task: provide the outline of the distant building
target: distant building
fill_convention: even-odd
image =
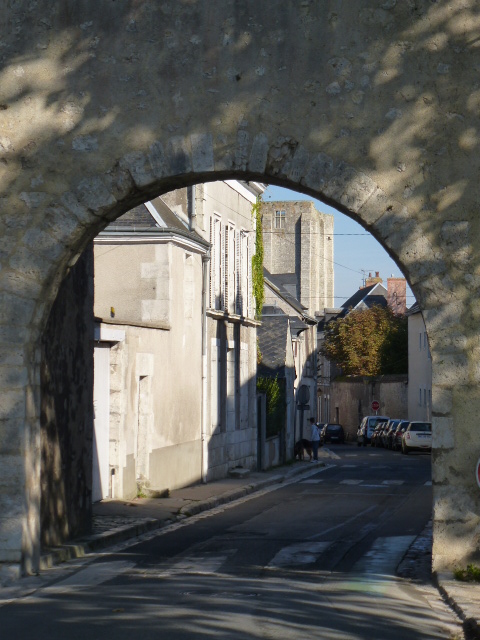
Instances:
[[[375,392],[375,382],[367,384],[367,379],[360,376],[357,380],[353,378],[336,385],[332,383],[342,373],[336,363],[319,353],[318,359],[317,410],[320,421],[341,422],[352,437],[360,420],[370,409],[371,400],[376,399],[380,401],[383,409],[391,411],[401,417],[407,412],[406,375],[390,376],[382,376],[382,383],[378,384]],[[389,307],[397,315],[403,315],[406,311],[406,278],[389,277],[386,288],[379,272],[375,272],[373,276],[370,272],[363,285],[338,308],[325,308],[319,319],[317,338],[319,352],[323,343],[326,326],[332,321],[344,317],[353,311],[369,309],[375,306]]]
[[[262,325],[257,332],[262,361],[259,365],[257,375],[271,377],[275,375],[285,379],[286,405],[284,429],[285,429],[285,447],[284,460],[289,460],[293,455],[294,440],[308,433],[308,418],[312,416],[316,417],[316,408],[315,403],[317,382],[316,377],[317,341],[316,318],[308,314],[307,309],[283,286],[283,276],[274,276],[264,269],[264,281],[265,301],[262,313]],[[299,412],[296,405],[298,390],[303,386],[308,388],[310,399],[308,411]],[[283,363],[282,358],[289,357],[290,351],[293,355],[292,364],[287,359]],[[272,335],[278,335],[282,331],[282,337],[277,340],[272,340]],[[282,369],[277,371],[276,367],[281,365]],[[285,350],[285,338],[288,344]],[[303,423],[299,422],[303,414]],[[274,367],[271,363],[278,363]]]
[[[432,364],[426,328],[419,305],[415,303],[407,312],[408,322],[408,357],[409,363],[408,368],[409,372],[408,395],[408,419],[413,420],[432,421],[432,398],[431,394],[432,384]]]
[[[334,288],[333,247],[333,237],[334,219],[332,215],[319,212],[311,201],[277,201],[262,203],[263,236],[264,242],[264,265],[270,274],[277,277],[285,290],[302,304],[311,316],[321,313],[324,308],[333,306]]]
[[[375,276],[369,275],[365,281],[365,285],[361,287],[345,302],[341,306],[342,310],[338,317],[343,317],[353,310],[372,308],[376,304],[384,307],[388,306],[397,315],[403,315],[406,311],[406,279],[394,277],[387,278],[387,287],[384,286],[383,281],[378,272],[375,272]]]

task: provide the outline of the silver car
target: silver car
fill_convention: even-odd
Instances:
[[[372,434],[375,428],[379,423],[388,421],[390,417],[384,416],[380,416],[376,415],[374,416],[365,416],[363,419],[357,432],[357,445],[361,447],[362,443],[364,447],[370,442]]]

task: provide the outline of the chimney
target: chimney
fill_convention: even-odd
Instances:
[[[375,272],[375,277],[372,277],[371,273],[369,273],[369,277],[365,279],[365,287],[369,287],[370,286],[378,283],[382,284],[383,282],[382,278],[379,275],[379,271]]]
[[[387,303],[388,305],[395,315],[403,315],[406,311],[406,278],[399,278],[391,277],[387,279]]]

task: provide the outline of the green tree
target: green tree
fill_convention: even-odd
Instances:
[[[345,317],[331,322],[327,325],[322,352],[329,359],[337,363],[345,375],[359,375],[372,376],[384,374],[399,374],[408,372],[408,334],[407,319],[403,316],[396,316],[390,309],[379,306],[375,306],[369,309],[352,311]]]

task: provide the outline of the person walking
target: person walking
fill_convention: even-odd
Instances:
[[[320,443],[320,433],[317,424],[316,425],[315,420],[312,416],[310,419],[311,429],[311,439],[313,455],[311,462],[318,462],[318,451]]]

